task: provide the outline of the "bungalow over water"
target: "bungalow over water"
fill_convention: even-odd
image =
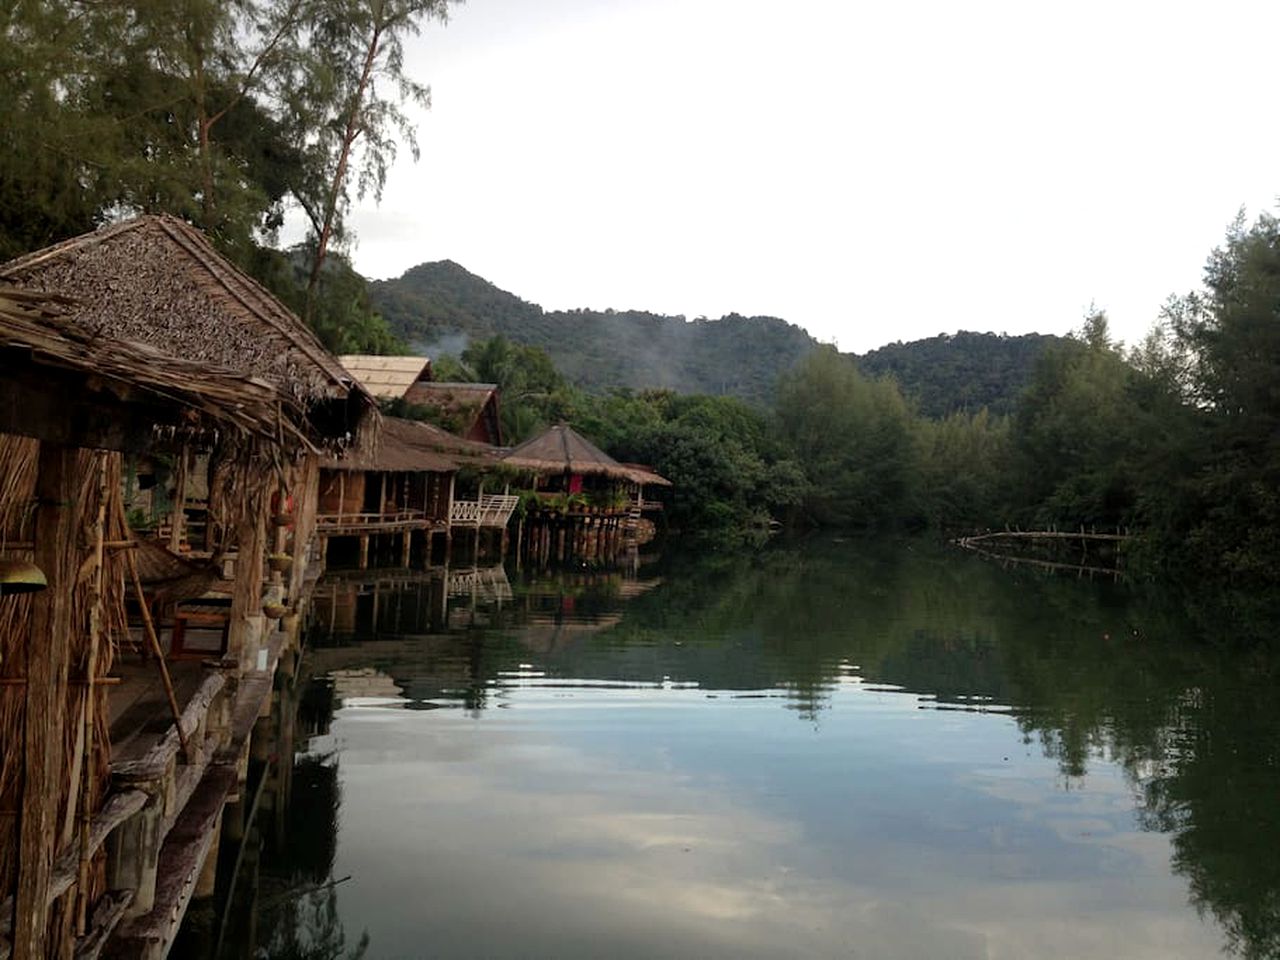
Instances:
[[[251,791],[250,735],[269,704],[277,665],[298,656],[298,612],[308,589],[306,556],[315,530],[320,464],[351,448],[366,456],[379,420],[373,400],[278,300],[216,253],[198,232],[176,219],[148,215],[83,236],[0,265],[0,958],[165,957],[192,895],[210,893],[223,824],[242,819]],[[201,660],[170,660],[163,652],[161,634],[180,602],[162,600],[142,583],[144,543],[125,519],[121,463],[125,452],[206,466],[209,498],[208,566],[187,571],[205,585],[224,584],[223,637]],[[176,558],[199,568],[199,557]]]
[[[670,481],[644,466],[623,464],[610,457],[567,424],[557,424],[510,450],[501,461],[506,467],[532,474],[536,497],[517,536],[541,562],[573,556],[598,557],[613,554],[622,538],[637,536],[644,511],[659,509],[660,502],[644,499],[644,487],[671,487]]]

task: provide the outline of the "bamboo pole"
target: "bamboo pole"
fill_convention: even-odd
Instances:
[[[102,629],[102,614],[106,509],[108,490],[105,453],[99,452],[96,456],[98,471],[98,505],[94,530],[94,569],[91,596],[89,627],[89,645],[83,715],[83,750],[81,799],[80,850],[76,915],[76,934],[82,938],[86,934],[89,894],[89,867],[91,856],[90,838],[93,810],[93,757],[96,716],[95,688],[99,642]]]
[[[181,713],[167,666],[143,591],[136,564],[135,554],[131,551],[126,553],[130,576],[142,613],[145,634],[158,663],[161,676],[174,720],[176,730],[184,758],[189,763],[190,757],[187,741],[181,723]]]

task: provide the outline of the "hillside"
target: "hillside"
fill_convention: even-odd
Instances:
[[[416,351],[428,354],[459,353],[468,340],[501,334],[512,341],[545,349],[563,376],[584,389],[661,387],[683,392],[733,395],[752,402],[770,404],[778,377],[819,344],[805,331],[778,318],[730,315],[717,320],[695,320],[636,311],[546,311],[447,260],[417,265],[395,280],[370,282],[371,299],[393,331]],[[1052,337],[959,333],[906,344],[895,343],[856,359],[869,375],[893,375],[926,415],[939,416],[957,409],[976,409],[985,404],[995,412],[1009,412],[1028,379],[1036,357]]]
[[[568,380],[586,389],[663,387],[679,391],[734,395],[753,402],[770,402],[777,377],[817,345],[803,329],[776,318],[729,316],[715,322],[632,311],[547,311],[491,284],[450,260],[417,265],[398,279],[370,283],[371,296],[393,331],[416,349],[427,353],[458,352],[461,334],[473,339],[501,334],[513,341],[543,348]]]
[[[976,411],[985,406],[994,414],[1011,414],[1018,397],[1029,380],[1036,361],[1047,345],[1062,339],[1053,335],[1031,334],[1015,336],[960,331],[953,335],[944,334],[918,341],[890,344],[859,357],[857,361],[863,372],[875,376],[889,375],[895,378],[923,415],[937,418],[959,410]]]

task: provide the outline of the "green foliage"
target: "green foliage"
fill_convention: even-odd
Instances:
[[[461,359],[446,355],[433,360],[434,378],[440,382],[472,382],[497,384],[501,403],[499,407],[503,436],[508,444],[517,444],[553,424],[570,418],[574,400],[572,392],[545,352],[537,348],[513,343],[500,335],[487,340],[474,342],[463,351]],[[449,429],[456,429],[448,424],[440,424]]]
[[[916,441],[914,471],[916,490],[916,508],[919,519],[937,528],[980,529],[998,521],[1004,515],[1009,498],[1010,420],[1006,417],[993,417],[984,408],[975,414],[955,413],[941,420],[919,419],[914,426]]]
[[[395,147],[389,131],[405,134],[398,95],[416,95],[422,88],[403,75],[401,39],[444,3],[383,0],[374,4],[332,0],[190,0],[181,4],[150,0],[131,4],[20,0],[1,14],[0,77],[7,95],[0,131],[0,260],[90,230],[99,222],[139,212],[176,214],[203,229],[219,248],[298,310],[307,312],[325,343],[335,350],[392,351],[399,346],[369,305],[363,281],[345,262],[317,270],[318,239],[286,256],[261,245],[272,241],[290,201],[313,207],[316,183],[328,184],[340,214],[348,190],[331,153],[335,116],[358,116],[347,159],[359,191],[375,190]],[[358,37],[374,20],[380,25],[372,72],[338,55],[344,38]],[[300,298],[294,261],[301,256],[308,261],[301,288],[314,296]],[[341,242],[344,236],[339,216],[333,217],[325,241]],[[378,79],[391,80],[394,96],[375,86]],[[366,79],[362,99],[350,95]]]
[[[674,483],[666,518],[674,528],[708,531],[741,530],[767,521],[797,502],[804,475],[773,438],[768,417],[734,397],[682,396],[669,391],[654,390],[637,393],[618,389],[603,398],[581,396],[574,423],[619,461],[647,463]]]
[[[1225,244],[1211,254],[1205,269],[1205,290],[1172,300],[1165,310],[1177,346],[1164,354],[1165,378],[1181,388],[1199,415],[1182,436],[1183,468],[1192,478],[1179,486],[1178,514],[1167,518],[1166,539],[1183,541],[1189,553],[1187,563],[1199,556],[1237,580],[1273,583],[1280,581],[1280,443],[1280,251],[1280,221],[1266,213],[1250,226],[1239,216],[1228,232]]]
[[[871,526],[901,518],[907,507],[912,482],[911,437],[911,414],[896,385],[890,379],[872,380],[862,375],[852,361],[829,348],[812,353],[780,384],[777,410],[778,424],[810,481],[803,500],[807,515],[818,524],[844,526]]]
[[[892,376],[920,413],[929,417],[944,417],[954,412],[976,413],[984,408],[996,416],[1013,414],[1022,392],[1031,380],[1036,361],[1048,346],[1058,342],[1061,338],[1037,334],[1012,336],[962,331],[953,335],[942,335],[908,343],[892,343],[857,358],[860,371],[871,377]]]

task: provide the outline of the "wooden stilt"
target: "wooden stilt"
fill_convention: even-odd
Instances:
[[[36,491],[37,503],[34,561],[46,575],[48,587],[33,600],[30,630],[27,640],[27,684],[25,688],[23,747],[24,761],[12,954],[15,960],[45,960],[49,909],[49,891],[58,832],[56,818],[63,789],[64,713],[68,684],[72,623],[71,599],[75,575],[75,540],[79,514],[75,490],[76,450],[44,442],[40,445]]]
[[[90,835],[93,810],[94,765],[93,761],[96,708],[95,686],[99,643],[102,626],[102,609],[104,578],[103,570],[106,508],[108,493],[105,453],[100,452],[95,456],[98,476],[98,506],[94,532],[95,543],[90,615],[89,649],[86,668],[86,685],[82,718],[84,747],[83,756],[83,783],[81,790],[80,853],[76,917],[77,936],[83,937],[86,932],[89,901],[89,869],[91,857]]]

